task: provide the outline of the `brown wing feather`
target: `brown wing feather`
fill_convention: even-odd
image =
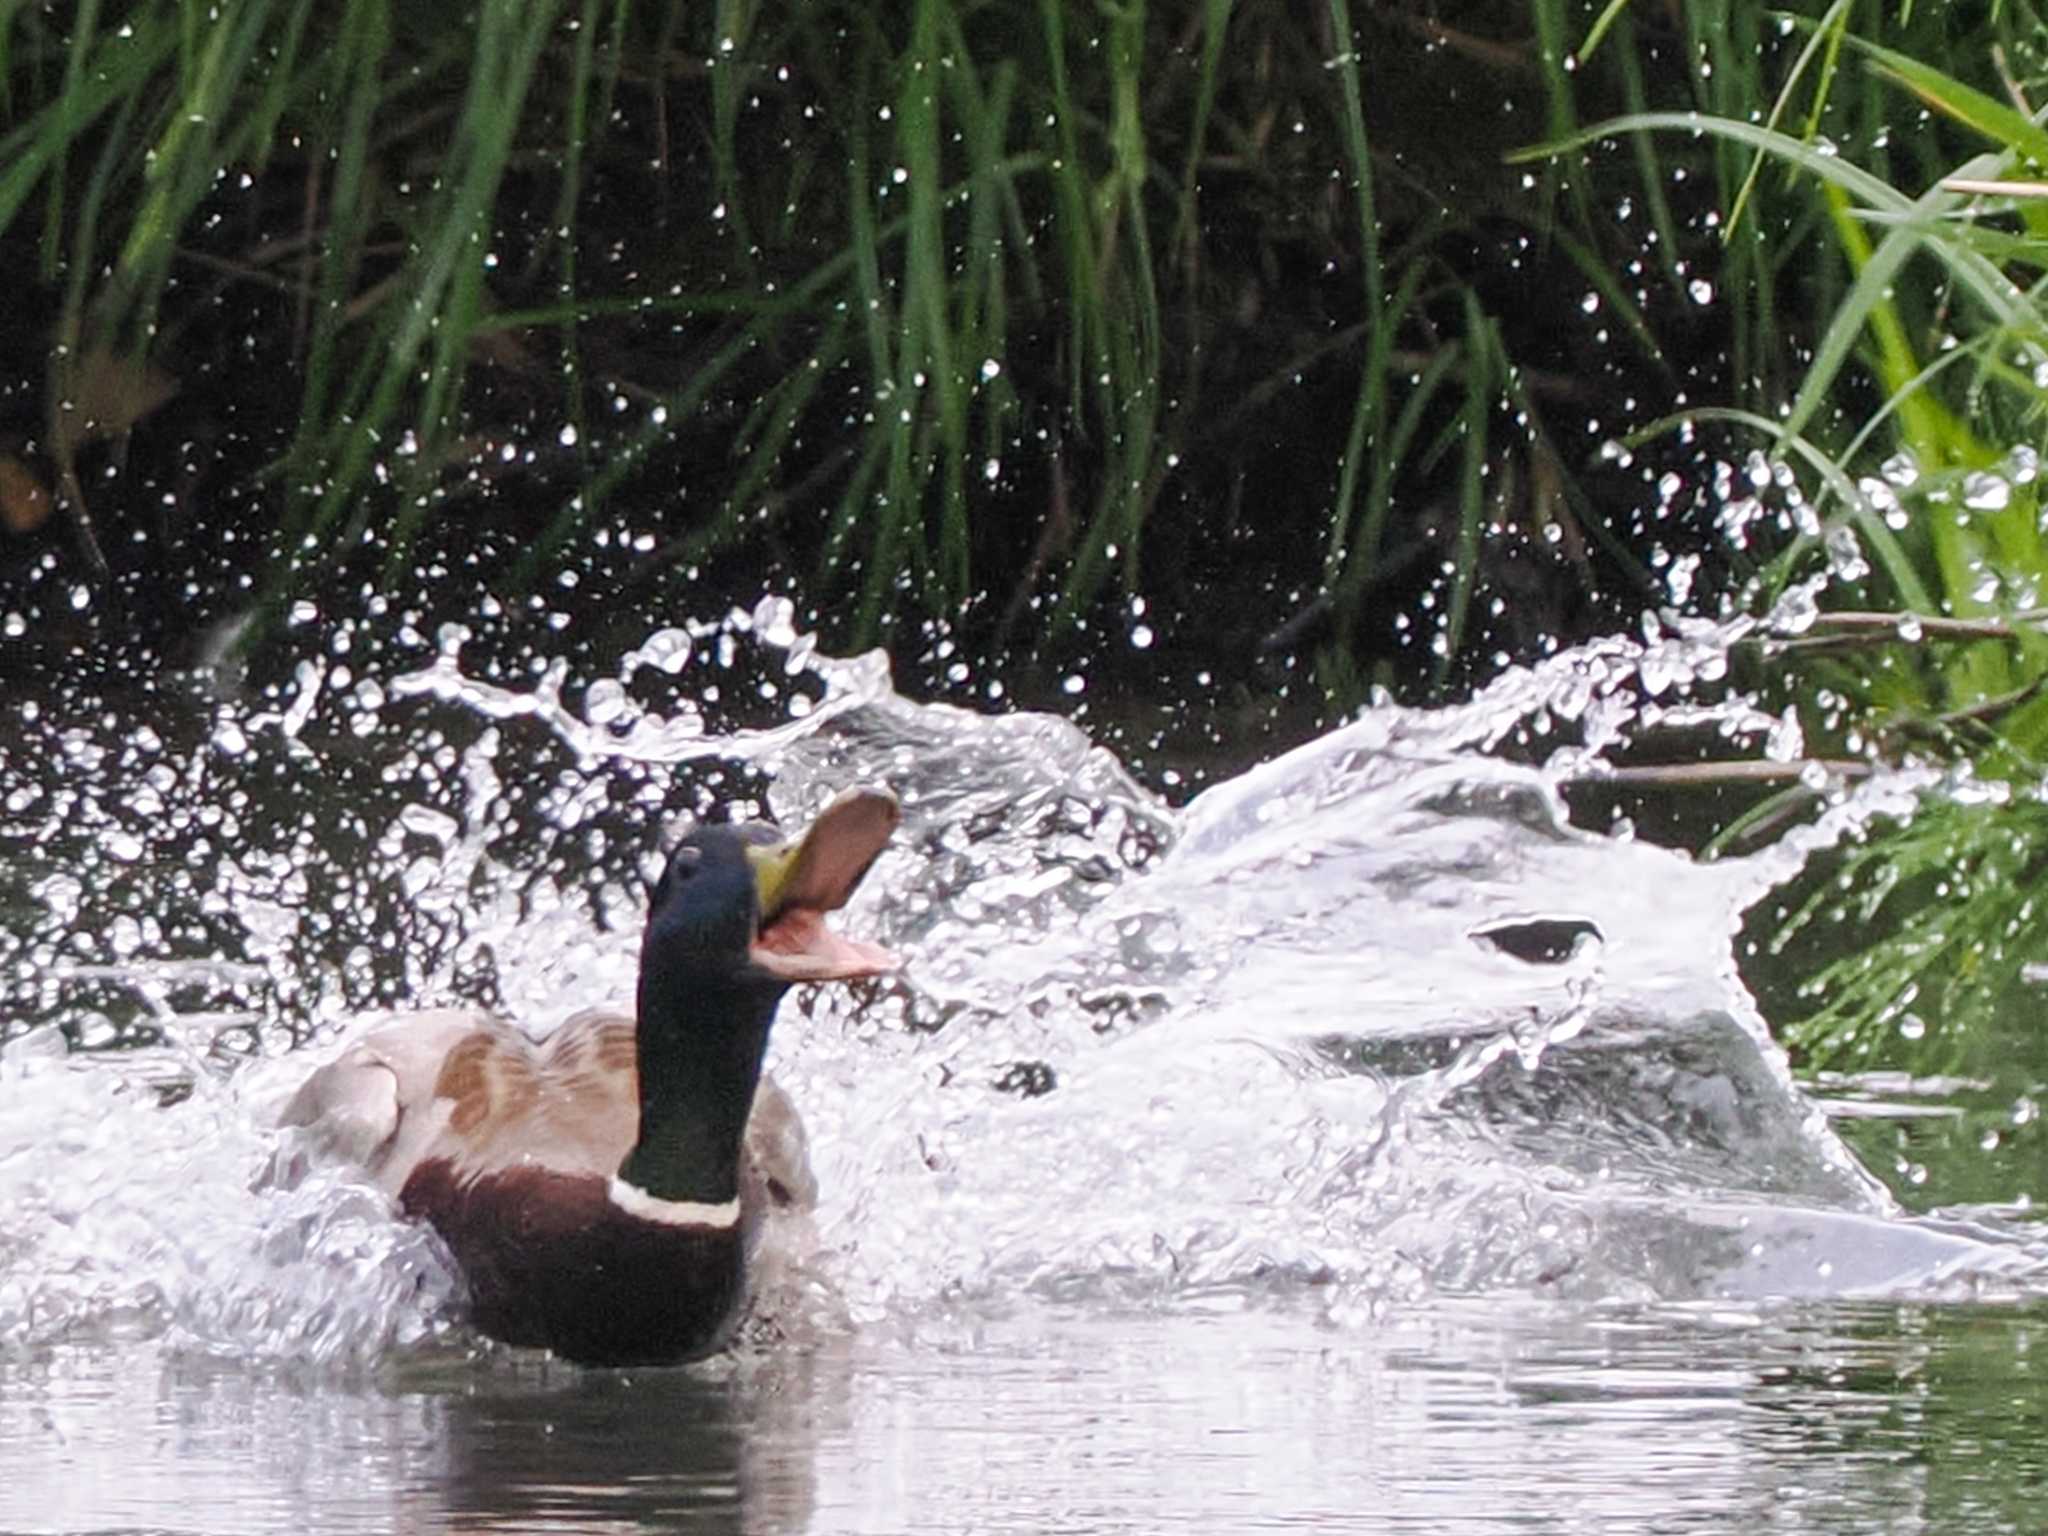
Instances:
[[[402,1018],[353,1042],[336,1060],[312,1074],[285,1112],[281,1123],[308,1127],[319,1142],[366,1168],[394,1196],[423,1163],[443,1161],[462,1184],[505,1169],[539,1166],[564,1175],[613,1175],[639,1135],[635,1023],[623,1014],[593,1010],[572,1015],[550,1038],[536,1043],[509,1023],[484,1015],[449,1011]],[[817,1195],[800,1118],[789,1096],[764,1075],[747,1128],[742,1191],[749,1204],[809,1208]]]
[[[638,1135],[637,1073],[631,1021],[617,1015],[583,1013],[570,1020],[548,1040],[537,1044],[508,1026],[477,1030],[448,1053],[435,1080],[433,1098],[448,1103],[446,1125],[419,1159],[446,1158],[465,1179],[516,1166],[540,1165],[561,1174],[611,1176],[623,1161]]]
[[[793,1099],[771,1078],[764,1074],[760,1081],[746,1128],[742,1168],[743,1194],[784,1209],[809,1210],[816,1205],[818,1187],[808,1159],[808,1138]]]

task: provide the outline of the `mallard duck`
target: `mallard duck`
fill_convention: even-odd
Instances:
[[[283,1112],[282,1124],[305,1127],[315,1144],[359,1161],[409,1216],[432,1223],[467,1279],[475,1324],[488,1335],[592,1364],[673,1363],[704,1356],[722,1342],[745,1300],[745,1269],[763,1211],[772,1203],[806,1202],[813,1191],[794,1107],[760,1070],[778,1002],[792,984],[873,976],[896,966],[888,951],[832,933],[824,915],[843,906],[899,824],[899,805],[888,792],[865,788],[841,794],[800,839],[784,842],[762,824],[701,826],[680,842],[653,891],[640,957],[636,1021],[616,1013],[581,1012],[541,1043],[494,1017],[458,1012],[425,1013],[373,1030],[309,1077]]]

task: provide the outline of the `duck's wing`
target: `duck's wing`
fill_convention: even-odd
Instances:
[[[398,1018],[358,1038],[305,1081],[280,1117],[280,1125],[303,1128],[317,1153],[361,1165],[394,1198],[423,1163],[445,1160],[462,1183],[510,1167],[536,1164],[564,1174],[614,1175],[638,1136],[637,1058],[634,1020],[621,1013],[593,1009],[571,1016],[549,1039],[536,1043],[505,1021],[469,1011],[445,1010]],[[810,1210],[818,1197],[805,1131],[793,1100],[771,1077],[762,1076],[745,1132],[742,1195],[756,1209]]]
[[[808,1138],[792,1097],[765,1073],[760,1079],[745,1132],[741,1170],[743,1195],[765,1207],[808,1211],[816,1205],[818,1187],[808,1156]]]
[[[359,1164],[395,1195],[397,1185],[388,1185],[382,1174],[414,1127],[406,1124],[428,1098],[441,1060],[464,1038],[490,1022],[485,1015],[449,1010],[397,1018],[351,1041],[336,1058],[314,1071],[296,1092],[279,1117],[280,1126],[298,1128],[312,1154]]]
[[[818,1185],[810,1164],[807,1134],[792,1097],[765,1073],[759,1082],[744,1137],[739,1177],[748,1261],[748,1306],[737,1332],[745,1347],[774,1351],[794,1338],[845,1330],[852,1322],[822,1251],[815,1220]]]
[[[461,1183],[514,1166],[541,1166],[562,1174],[611,1176],[631,1148],[638,1133],[637,1071],[632,1021],[619,1014],[588,1012],[573,1017],[544,1042],[535,1043],[509,1024],[486,1015],[447,1010],[399,1019],[354,1041],[337,1059],[312,1074],[282,1114],[281,1124],[306,1127],[317,1149],[359,1163],[394,1198],[423,1163],[445,1161]]]

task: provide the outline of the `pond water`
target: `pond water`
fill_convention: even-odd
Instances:
[[[1745,909],[1811,852],[1917,788],[1901,777],[1842,791],[1815,825],[1754,856],[1703,865],[1616,827],[1575,827],[1562,788],[1618,745],[1670,723],[1767,738],[1775,722],[1686,701],[1690,683],[1718,675],[1729,635],[1706,627],[1581,647],[1436,712],[1385,706],[1172,808],[1067,721],[907,701],[878,657],[822,658],[772,599],[753,610],[652,633],[598,677],[454,626],[377,653],[345,624],[312,634],[279,685],[240,696],[215,677],[121,695],[54,688],[9,702],[0,819],[0,1528],[39,1531],[691,1528],[841,1531],[1220,1529],[1770,1531],[2034,1529],[2045,1456],[2029,1363],[2048,1251],[2016,1203],[1907,1213],[1796,1079],[1739,979],[1731,945]],[[889,783],[907,820],[843,925],[907,955],[903,977],[785,1004],[770,1064],[804,1109],[823,1193],[815,1221],[776,1232],[758,1323],[731,1356],[688,1371],[593,1372],[477,1341],[441,1250],[341,1169],[273,1181],[274,1113],[303,1073],[377,1009],[473,1000],[543,1028],[579,1007],[630,996],[642,876],[681,819],[723,800],[762,801],[793,822],[854,782]]]
[[[8,1529],[271,1532],[311,1522],[317,1530],[640,1530],[883,1532],[1202,1530],[1727,1532],[2033,1531],[2048,1465],[2027,1348],[2036,1330],[2017,1310],[1835,1303],[1757,1308],[1590,1308],[1495,1298],[1395,1306],[1366,1325],[1336,1329],[1300,1308],[1264,1303],[1204,1314],[1035,1305],[838,1341],[800,1356],[728,1372],[581,1373],[535,1361],[417,1360],[373,1386],[80,1343],[0,1373],[0,1434],[8,1456],[0,1519]]]

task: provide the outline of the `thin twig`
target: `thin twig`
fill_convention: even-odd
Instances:
[[[1473,33],[1450,28],[1432,19],[1406,16],[1396,12],[1393,19],[1402,29],[1421,36],[1429,42],[1495,71],[1533,75],[1536,71],[1536,61],[1533,50],[1528,45],[1501,42]]]
[[[2028,101],[2023,88],[2012,70],[2003,44],[1993,44],[1992,55],[1995,70],[2015,110],[2030,118],[2034,115],[2034,110]]]
[[[2001,619],[1930,616],[1879,611],[1845,611],[1824,613],[1815,621],[1814,628],[1848,630],[1892,628],[1895,632],[1902,622],[1914,623],[1927,635],[1968,639],[1989,638],[2015,638],[2017,633],[2012,625],[2039,625],[2048,621],[2048,607],[2036,607],[2015,612]]]
[[[1980,722],[1991,720],[2033,699],[2048,683],[2048,675],[2044,675],[2020,688],[1935,717],[1932,723],[1941,726]]]
[[[2048,198],[2048,182],[1950,177],[1944,179],[1941,184],[1944,190],[1958,193],[1991,196],[2006,196],[2022,199]]]
[[[1868,776],[1872,766],[1859,760],[1809,758],[1790,761],[1745,760],[1653,765],[1591,765],[1569,777],[1568,783],[1609,783],[1680,787],[1710,787],[1725,784],[1767,784],[1802,781],[1816,768],[1832,776],[1852,779]]]
[[[2035,608],[2018,612],[2002,619],[1931,616],[1902,612],[1864,611],[1829,612],[1816,616],[1807,632],[1797,637],[1757,636],[1753,641],[1777,653],[1808,652],[1819,649],[1898,643],[1915,644],[1930,641],[1974,642],[1984,640],[2012,640],[2048,629],[2048,609]]]

